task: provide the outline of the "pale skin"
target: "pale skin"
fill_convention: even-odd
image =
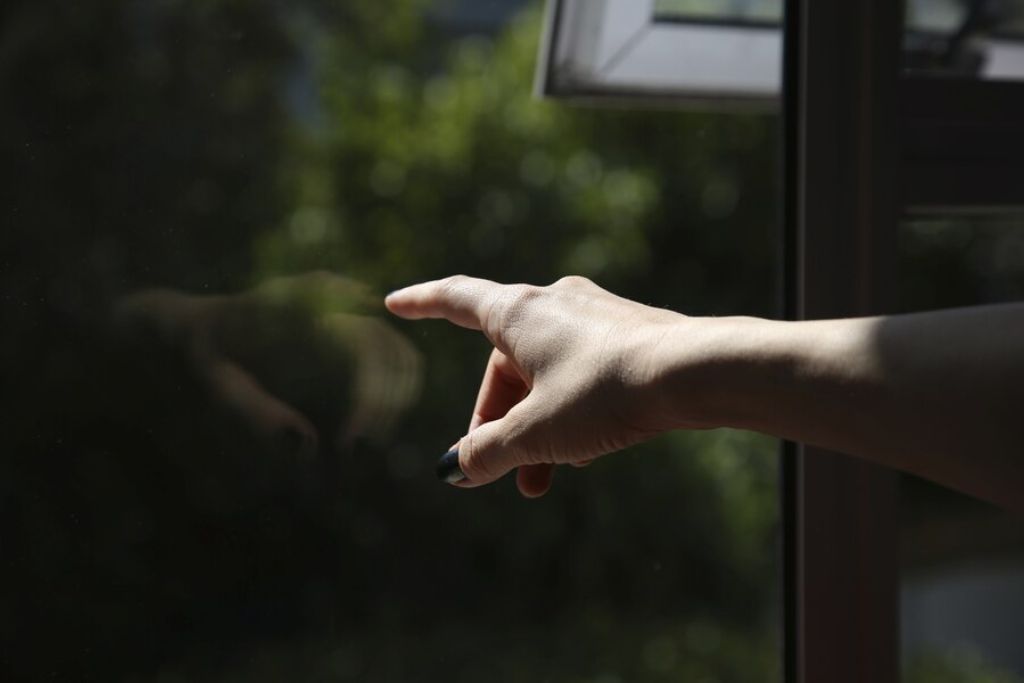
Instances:
[[[1009,304],[885,317],[789,322],[743,317],[698,318],[640,304],[611,294],[584,278],[568,277],[546,287],[500,284],[461,275],[408,287],[388,295],[386,306],[395,314],[408,319],[440,318],[483,333],[493,346],[467,433],[458,443],[463,488],[488,484],[516,469],[519,491],[532,498],[549,490],[555,464],[581,465],[668,430],[730,427],[748,429],[853,455],[921,476],[1020,513],[1024,507],[1024,304]]]

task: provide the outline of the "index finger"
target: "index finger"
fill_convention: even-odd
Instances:
[[[463,275],[457,275],[415,285],[393,292],[386,297],[385,304],[389,311],[405,319],[443,318],[457,325],[471,329],[480,330],[483,316],[487,306],[496,296],[502,285],[489,280],[468,277]]]

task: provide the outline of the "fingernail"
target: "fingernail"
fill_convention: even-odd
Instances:
[[[436,469],[437,478],[449,484],[454,484],[465,480],[466,478],[459,465],[459,453],[458,448],[453,448],[443,455],[439,460]]]

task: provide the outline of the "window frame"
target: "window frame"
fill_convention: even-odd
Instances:
[[[538,96],[588,102],[651,101],[698,109],[718,109],[726,102],[731,109],[778,109],[782,73],[770,66],[781,62],[782,42],[779,27],[755,22],[656,21],[655,0],[548,0],[535,85]],[[701,57],[699,69],[668,69],[646,83],[637,80],[652,56],[662,54],[666,45],[683,45]],[[613,13],[620,22],[605,21]],[[716,76],[708,78],[709,63]],[[722,50],[721,41],[729,41]]]
[[[774,21],[688,17],[658,14],[655,0],[548,0],[535,84],[538,96],[609,104],[654,101],[683,107],[718,110],[744,108],[778,110],[782,101],[782,69],[783,55],[782,26]],[[962,85],[968,96],[982,90],[1006,88],[1007,79],[1023,78],[1024,44],[1020,38],[996,33],[987,39],[990,59],[984,64],[980,86],[975,79],[941,76],[935,78],[918,71],[901,78],[922,98],[910,97],[905,100],[912,108],[905,112],[906,117],[934,116],[942,110],[920,111],[941,102],[968,102],[969,98],[952,99],[933,93]],[[644,82],[644,64],[656,63],[655,55],[665,56],[667,45],[684,46],[700,57],[698,68],[688,69],[685,61]],[[603,74],[597,65],[615,61],[617,73]],[[920,29],[916,35],[933,35]],[[619,23],[608,20],[613,14]]]
[[[787,0],[784,72],[786,309],[792,319],[882,314],[894,311],[898,227],[901,217],[919,210],[1003,210],[1024,205],[1019,179],[1024,177],[1024,82],[928,76],[904,71],[902,48],[904,17],[902,3],[876,0],[853,3],[816,3],[809,0]],[[786,443],[783,458],[785,664],[787,681],[895,682],[900,680],[898,473],[818,448]]]
[[[896,232],[901,203],[897,183],[898,80],[901,69],[902,4],[885,0],[839,3],[787,0],[785,14],[784,103],[783,108],[785,176],[784,219],[786,316],[794,320],[891,313],[895,278]],[[785,444],[783,459],[784,578],[786,680],[807,683],[819,681],[893,683],[899,680],[899,588],[897,504],[898,481],[896,472],[851,457],[800,444]]]

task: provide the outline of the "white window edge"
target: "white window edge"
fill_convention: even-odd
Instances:
[[[648,98],[719,106],[738,102],[776,107],[781,94],[782,30],[771,26],[735,26],[678,22],[653,22],[655,0],[549,0],[536,82],[537,93],[543,97],[578,98],[614,101],[629,98]],[[1024,42],[995,39],[988,40],[988,57],[978,77],[985,80],[1024,80]]]
[[[772,104],[778,100],[781,87],[782,32],[772,27],[733,27],[713,25],[674,23],[654,23],[654,0],[550,0],[538,72],[538,90],[542,95],[554,97],[640,95],[697,101],[739,100]]]

